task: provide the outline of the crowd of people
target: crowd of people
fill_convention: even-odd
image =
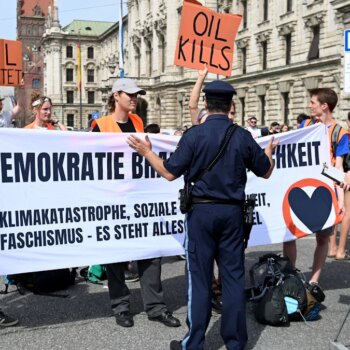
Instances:
[[[159,175],[170,181],[184,175],[185,183],[195,183],[192,192],[192,210],[186,214],[186,225],[187,229],[185,241],[186,275],[189,287],[187,293],[187,319],[188,331],[182,340],[172,340],[169,349],[203,349],[206,330],[210,321],[212,307],[219,309],[222,314],[221,333],[227,349],[244,349],[247,339],[244,282],[244,258],[242,214],[247,170],[251,170],[256,176],[268,179],[274,170],[273,154],[279,142],[273,136],[263,151],[256,142],[256,138],[290,131],[288,124],[281,125],[276,121],[271,123],[270,127],[257,127],[257,117],[249,116],[246,127],[236,127],[234,122],[236,110],[234,100],[235,88],[223,81],[217,80],[204,84],[208,71],[205,67],[198,72],[198,78],[190,95],[189,108],[193,127],[176,129],[174,134],[180,136],[177,148],[168,160],[164,160],[154,153],[148,137],[141,139],[132,133],[161,133],[160,125],[151,124],[144,127],[142,119],[135,113],[138,95],[145,95],[146,91],[138,86],[134,80],[126,78],[119,79],[113,84],[112,92],[108,101],[109,115],[95,120],[91,126],[92,132],[131,133],[127,141],[131,148],[146,158]],[[331,227],[316,233],[316,246],[314,254],[310,284],[318,284],[327,256],[339,260],[350,260],[346,249],[348,233],[350,228],[350,191],[344,191],[344,186],[336,186],[339,209],[344,215],[339,242],[337,243],[337,227]],[[165,303],[161,279],[161,257],[134,262],[140,282],[143,302],[149,320],[159,322],[169,327],[180,327],[180,321],[174,316]],[[130,308],[130,291],[126,284],[126,275],[132,262],[106,264],[110,303],[117,324],[122,327],[132,327],[134,323]],[[330,141],[336,122],[332,115],[338,99],[336,93],[328,87],[310,90],[309,116],[301,113],[296,120],[298,129],[322,122],[328,127]],[[52,102],[50,98],[33,93],[30,103],[33,113],[33,121],[24,128],[29,129],[66,130],[65,125],[51,118]],[[342,171],[344,156],[349,153],[349,133],[342,129],[335,149],[330,149],[331,164]],[[0,127],[9,127],[21,108],[21,101],[10,111],[4,112],[0,97]],[[235,136],[227,145],[211,171],[199,176],[217,154],[228,132],[235,132]],[[297,258],[297,251],[295,241],[283,243],[283,252],[295,267]],[[0,311],[0,326],[13,326],[19,322]],[[201,91],[205,97],[203,110],[198,107]],[[218,279],[214,275],[215,262],[219,270]],[[345,190],[349,187],[346,177]],[[226,164],[224,173],[221,167]],[[230,131],[234,124],[236,130]]]

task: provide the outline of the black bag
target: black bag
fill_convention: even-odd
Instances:
[[[60,290],[68,288],[69,285],[72,284],[72,277],[70,269],[66,268],[67,269],[62,269],[43,271],[28,273],[9,275],[8,278],[14,281],[14,284],[18,286],[19,292],[23,288],[30,291],[34,293],[51,293]]]
[[[191,183],[187,182],[185,182],[184,188],[179,190],[179,205],[181,213],[184,214],[188,213],[192,208],[192,192],[193,186]]]
[[[249,272],[252,285],[247,291],[248,300],[255,302],[255,317],[258,322],[275,326],[282,325],[290,321],[299,320],[306,317],[313,305],[309,305],[308,296],[308,289],[310,286],[300,272],[292,266],[288,258],[273,254],[267,254],[259,258],[259,261],[253,265]],[[293,298],[297,311],[288,310],[285,297]],[[316,320],[318,315],[310,315],[309,320]],[[284,308],[286,308],[286,318]],[[316,313],[316,308],[313,313]]]
[[[286,305],[284,301],[284,297],[283,290],[281,284],[276,286],[272,286],[262,298],[256,305],[254,312],[256,320],[260,323],[275,326],[279,326],[284,325],[288,323],[288,315]]]

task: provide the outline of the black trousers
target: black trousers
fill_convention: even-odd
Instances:
[[[151,317],[155,317],[158,316],[167,310],[164,300],[163,291],[161,281],[161,258],[154,258],[137,261],[140,280],[141,292],[145,312]],[[124,274],[125,268],[125,262],[120,263],[115,263],[106,265],[108,284],[111,306],[114,314],[127,311],[130,311],[130,291],[125,282],[125,278]]]

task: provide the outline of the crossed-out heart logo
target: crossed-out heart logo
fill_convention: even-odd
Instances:
[[[341,219],[338,214],[338,205],[335,191],[327,184],[317,179],[307,178],[299,181],[290,186],[284,197],[283,204],[283,216],[287,227],[292,234],[298,238],[317,232],[323,229],[337,224]]]

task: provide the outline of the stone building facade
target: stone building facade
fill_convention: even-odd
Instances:
[[[269,125],[273,120],[295,126],[295,117],[302,112],[308,112],[309,90],[315,87],[331,87],[339,94],[340,100],[334,115],[340,120],[344,120],[348,109],[349,94],[343,92],[343,30],[350,27],[350,0],[205,0],[202,4],[218,12],[242,14],[242,22],[236,38],[232,76],[225,79],[236,87],[237,122],[244,124],[248,116],[257,116],[260,125]],[[188,104],[190,93],[197,77],[196,71],[173,65],[183,0],[127,0],[128,13],[124,20],[124,38],[125,76],[135,78],[148,93],[139,100],[139,113],[146,123],[158,123],[163,128],[173,128],[190,123]],[[105,103],[113,81],[118,75],[118,63],[119,25],[115,23],[93,35],[88,35],[80,28],[80,37],[71,29],[78,30],[75,22],[62,29],[51,23],[43,39],[45,55],[45,92],[54,98],[54,103],[62,109],[57,111],[57,115],[62,115],[65,123],[71,125],[69,121],[74,114],[74,126],[80,127],[77,90],[75,83],[77,64],[74,49],[79,39],[82,45],[83,79],[83,119],[82,126],[86,128],[88,117],[94,109],[102,113],[106,112]],[[84,78],[92,68],[96,77],[93,83],[84,83]],[[90,105],[87,101],[89,91],[95,92],[95,103]],[[65,80],[68,69],[73,69],[73,83]],[[95,55],[91,60],[86,58],[88,47],[93,47]],[[67,93],[73,89],[73,103],[67,104]],[[67,46],[73,46],[73,57],[66,58]],[[93,22],[84,22],[84,28],[93,26]],[[207,80],[217,79],[217,75],[209,74]],[[115,73],[111,73],[115,64]]]

